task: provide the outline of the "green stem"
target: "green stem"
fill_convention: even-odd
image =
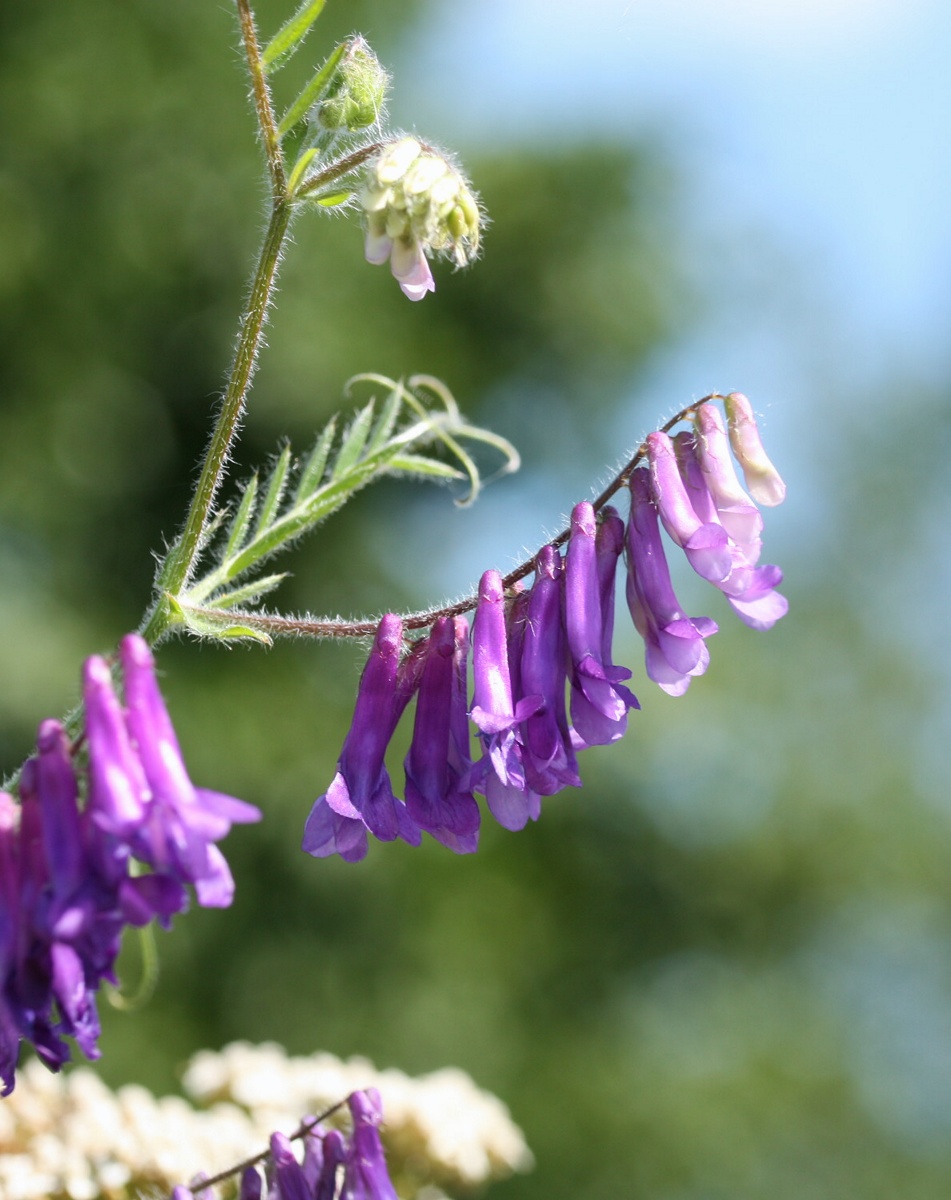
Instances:
[[[165,594],[178,595],[192,574],[204,540],[216,495],[222,482],[249,391],[262,339],[263,330],[293,209],[287,190],[283,156],[253,19],[248,0],[236,0],[252,86],[253,97],[272,189],[271,214],[251,285],[247,309],[241,323],[234,362],[181,535],[168,554],[155,583],[159,597],[144,623],[143,636],[154,646],[177,621]]]

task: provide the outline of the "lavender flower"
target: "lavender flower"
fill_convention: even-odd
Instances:
[[[374,1087],[352,1093],[348,1101],[354,1125],[350,1145],[345,1162],[345,1175],[339,1200],[399,1200],[389,1177],[379,1132],[382,1116],[382,1104],[379,1093]]]
[[[274,1181],[276,1193],[280,1200],[311,1200],[314,1191],[309,1186],[303,1169],[294,1156],[293,1148],[288,1138],[280,1132],[276,1132],[271,1135],[270,1142],[271,1159],[274,1171]]]
[[[566,563],[566,630],[571,662],[571,689],[570,712],[576,736],[574,741],[577,748],[610,743],[622,737],[626,729],[628,709],[639,707],[636,697],[620,682],[632,676],[630,670],[612,665],[604,647],[609,644],[610,630],[605,628],[613,616],[613,594],[609,595],[605,568],[599,565],[596,541],[597,528],[593,505],[584,501],[574,507]]]
[[[690,564],[701,577],[715,583],[726,579],[734,567],[727,533],[718,520],[707,519],[710,514],[700,515],[692,502],[679,469],[673,443],[666,433],[656,432],[648,435],[646,442],[652,493],[661,520],[669,536],[683,549]]]
[[[702,674],[709,664],[709,654],[704,639],[717,631],[717,625],[707,617],[691,618],[685,616],[674,593],[659,531],[657,514],[652,497],[651,478],[647,470],[633,471],[630,481],[632,505],[627,537],[628,560],[627,601],[635,626],[645,642],[647,672],[649,677],[670,695],[682,695],[688,688],[691,677]]]
[[[159,919],[164,924],[187,906],[186,883],[194,883],[200,904],[230,903],[233,884],[223,857],[212,842],[224,836],[233,821],[258,820],[259,810],[232,798],[194,788],[185,770],[175,734],[155,682],[151,653],[141,638],[131,634],[121,643],[128,710],[119,705],[105,660],[93,656],[83,665],[88,766],[78,770],[62,725],[49,719],[39,726],[36,755],[25,764],[21,775],[19,811],[9,796],[0,797],[0,1073],[7,1091],[12,1088],[18,1039],[28,1038],[45,1064],[56,1071],[71,1057],[66,1039],[71,1036],[87,1058],[98,1058],[99,1025],[94,996],[103,980],[116,982],[114,967],[124,926]],[[155,869],[152,874],[131,875],[133,858]]]
[[[306,823],[302,849],[318,858],[338,853],[347,861],[358,861],[367,854],[367,830],[380,840],[389,841],[399,837],[415,846],[421,841],[420,829],[406,811],[404,803],[394,795],[384,759],[386,749],[411,694],[410,688],[399,688],[399,666],[403,635],[401,619],[389,613],[381,619],[370,655],[360,682],[353,721],[338,762],[338,768],[330,787],[316,800]]]
[[[477,801],[463,783],[470,769],[467,689],[468,626],[463,618],[442,617],[437,620],[425,645],[425,661],[422,667],[412,744],[405,761],[406,779],[406,805],[409,816],[425,831],[457,853],[471,853],[477,849],[480,814]]]
[[[504,592],[499,572],[491,570],[483,574],[479,588],[479,599],[473,626],[473,658],[474,692],[470,717],[479,730],[484,752],[470,773],[470,786],[485,795],[490,810],[502,826],[513,831],[523,828],[529,819],[536,820],[540,813],[539,796],[527,786],[518,726],[541,707],[541,696],[532,696],[515,702],[512,689]]]
[[[738,497],[742,493],[731,464],[723,465],[724,443],[718,435],[722,430],[722,425],[719,430],[713,427],[712,439],[717,455],[707,455],[708,471],[703,470],[698,436],[690,432],[679,433],[674,440],[675,453],[685,487],[695,511],[701,519],[716,522],[721,519],[720,505],[729,510],[731,499],[734,507],[730,517],[739,535],[750,534],[756,527],[745,510],[750,507]],[[758,534],[738,543],[731,535],[728,542],[733,567],[726,578],[716,583],[736,613],[751,628],[767,630],[788,611],[788,600],[774,589],[782,580],[782,571],[775,565],[757,566],[762,544]],[[711,480],[716,484],[719,500],[711,488]]]
[[[541,706],[522,723],[523,758],[527,781],[532,790],[542,795],[552,795],[565,786],[581,786],[576,756],[572,745],[565,700],[568,665],[567,644],[563,620],[564,598],[564,563],[555,546],[549,545],[541,550],[536,561],[536,578],[529,597],[521,650],[520,681],[522,693],[540,698]]]
[[[233,823],[257,822],[262,817],[259,809],[238,799],[211,790],[195,788],[186,771],[179,745],[155,678],[153,657],[145,640],[132,633],[121,640],[120,655],[123,668],[127,727],[135,742],[147,784],[149,800],[146,818],[135,832],[133,847],[137,858],[176,880],[194,885],[199,903],[207,907],[228,907],[233,897],[234,883],[223,855],[213,844],[227,835]]]

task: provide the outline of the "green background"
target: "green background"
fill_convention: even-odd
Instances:
[[[332,774],[362,663],[356,646],[282,645],[269,652],[171,643],[160,652],[165,693],[195,781],[261,805],[265,823],[235,831],[225,847],[239,886],[232,911],[190,913],[159,939],[163,971],[154,1001],[133,1016],[104,1009],[103,1077],[170,1091],[188,1054],[236,1038],[280,1040],[291,1052],[361,1053],[417,1073],[455,1062],[507,1101],[538,1158],[535,1173],[495,1186],[495,1196],[549,1200],[945,1197],[951,1184],[951,922],[942,663],[947,609],[928,563],[943,539],[949,431],[945,399],[896,368],[881,390],[907,396],[916,431],[887,418],[856,422],[856,398],[831,370],[824,407],[769,415],[767,445],[791,484],[787,508],[766,515],[766,558],[785,567],[791,615],[765,636],[733,621],[719,595],[674,570],[689,608],[721,620],[709,672],[676,702],[645,681],[635,635],[620,618],[616,657],[632,667],[642,706],[624,743],[585,755],[583,791],[548,800],[540,823],[515,836],[487,822],[478,855],[459,859],[439,847],[374,846],[361,866],[309,859],[298,850],[303,820]],[[262,229],[264,192],[234,20],[224,4],[89,0],[81,5],[5,5],[0,24],[0,747],[10,770],[28,753],[37,722],[75,699],[79,663],[138,624],[150,590],[152,555],[177,528],[228,362],[247,271]],[[283,609],[345,615],[424,606],[533,551],[643,433],[694,396],[644,395],[652,364],[724,302],[697,267],[698,247],[678,229],[678,201],[690,184],[689,154],[671,138],[535,140],[464,159],[492,217],[483,261],[465,275],[437,267],[437,295],[412,306],[385,271],[366,266],[356,221],[299,220],[236,463],[247,471],[286,437],[302,450],[356,372],[441,375],[468,414],[516,441],[526,461],[522,477],[497,482],[471,512],[454,510],[448,494],[389,482],[367,492],[290,557]],[[313,42],[278,81],[288,88],[333,40],[362,27],[384,60],[426,5],[330,2]],[[811,314],[797,285],[768,270],[732,304],[782,306],[791,347],[808,344]],[[726,230],[716,253],[737,254],[747,230]],[[745,386],[734,380],[698,380],[696,393]],[[261,4],[261,25],[275,29],[286,10]],[[784,248],[764,243],[760,252],[780,265]]]

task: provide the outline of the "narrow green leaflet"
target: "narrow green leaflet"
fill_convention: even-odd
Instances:
[[[370,401],[356,416],[346,431],[331,474],[331,480],[339,480],[348,474],[357,462],[367,443],[373,418],[374,402]]]
[[[295,494],[295,502],[313,492],[323,479],[327,461],[336,431],[336,418],[333,418],[318,437],[313,449],[301,468],[298,484]]]
[[[278,134],[282,137],[300,121],[320,98],[331,82],[335,72],[350,43],[345,42],[338,45],[326,61],[317,71],[290,106],[278,125]]]
[[[258,475],[253,475],[248,481],[232,522],[222,556],[226,559],[232,556],[245,542],[253,517],[258,485]]]
[[[337,441],[335,420],[329,423],[299,467],[294,468],[290,446],[281,449],[264,485],[254,476],[247,483],[214,567],[178,597],[170,597],[183,623],[194,632],[217,638],[239,638],[249,636],[240,619],[252,615],[246,610],[279,585],[284,576],[279,574],[248,580],[247,574],[339,509],[356,491],[383,474],[400,474],[442,481],[469,479],[468,501],[477,493],[481,482],[478,467],[462,444],[462,439],[487,443],[503,455],[503,471],[515,469],[519,458],[513,447],[502,438],[466,423],[450,393],[437,381],[422,376],[411,381],[411,388],[379,376],[360,376],[355,382],[383,385],[388,393],[379,403],[375,397],[360,409]],[[423,449],[440,446],[451,456],[449,463]]]
[[[285,445],[278,457],[268,481],[267,488],[258,513],[255,532],[259,533],[271,524],[277,513],[283,497],[291,461],[291,451],[289,445]]]
[[[266,70],[271,71],[277,70],[299,46],[320,14],[324,6],[325,0],[305,0],[294,15],[285,23],[264,49],[261,59]]]

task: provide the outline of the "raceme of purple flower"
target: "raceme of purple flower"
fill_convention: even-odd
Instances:
[[[725,397],[726,421],[711,401],[697,407],[691,431],[649,434],[643,449],[644,463],[630,471],[631,510],[627,525],[611,506],[575,505],[564,553],[555,542],[538,552],[532,588],[506,587],[498,571],[486,571],[480,583],[471,634],[473,689],[466,709],[468,637],[463,617],[439,615],[428,635],[405,647],[402,619],[390,613],[382,618],[360,684],[354,716],[331,786],[314,804],[306,825],[303,849],[320,858],[337,852],[349,862],[367,854],[368,835],[418,844],[423,830],[459,854],[476,850],[479,832],[478,794],[501,826],[515,831],[540,816],[541,798],[581,784],[577,756],[584,748],[616,742],[626,731],[629,712],[640,705],[625,683],[632,671],[612,661],[616,573],[621,554],[625,554],[627,607],[645,644],[646,675],[670,695],[681,696],[711,662],[706,640],[718,630],[710,616],[686,616],[674,594],[661,526],[700,576],[720,590],[738,616],[753,629],[767,630],[788,611],[787,601],[776,589],[783,576],[778,566],[760,564],[762,519],[758,506],[781,503],[786,487],[763,451],[749,401],[738,393]],[[412,744],[405,760],[406,805],[395,795],[385,763],[386,749],[412,694],[418,694]],[[470,761],[469,720],[476,728],[476,756]],[[748,490],[739,483],[730,450],[742,467]]]
[[[156,917],[164,927],[189,904],[185,885],[193,884],[200,905],[226,907],[234,891],[229,870],[214,842],[226,835],[232,823],[260,820],[260,810],[233,798],[195,788],[187,775],[174,731],[157,686],[151,652],[141,637],[129,634],[120,645],[125,705],[116,696],[108,663],[95,655],[83,665],[86,757],[73,753],[61,723],[48,719],[39,726],[36,755],[27,761],[21,774],[19,807],[7,793],[0,793],[0,1074],[6,1095],[12,1089],[20,1039],[30,1040],[42,1062],[55,1071],[71,1058],[65,1038],[72,1037],[87,1058],[97,1058],[99,1028],[95,996],[102,981],[116,983],[115,963],[125,925],[143,926]]]
[[[298,1161],[291,1140],[279,1131],[271,1135],[264,1180],[258,1166],[250,1165],[244,1169],[240,1180],[239,1200],[319,1200],[399,1200],[389,1174],[379,1131],[383,1115],[381,1097],[375,1088],[353,1092],[346,1100],[353,1120],[349,1137],[337,1129],[327,1128],[321,1123],[312,1126],[305,1135],[302,1161]],[[172,1200],[200,1200],[211,1193],[205,1187],[206,1178],[196,1179],[190,1187],[178,1186],[173,1191]]]

